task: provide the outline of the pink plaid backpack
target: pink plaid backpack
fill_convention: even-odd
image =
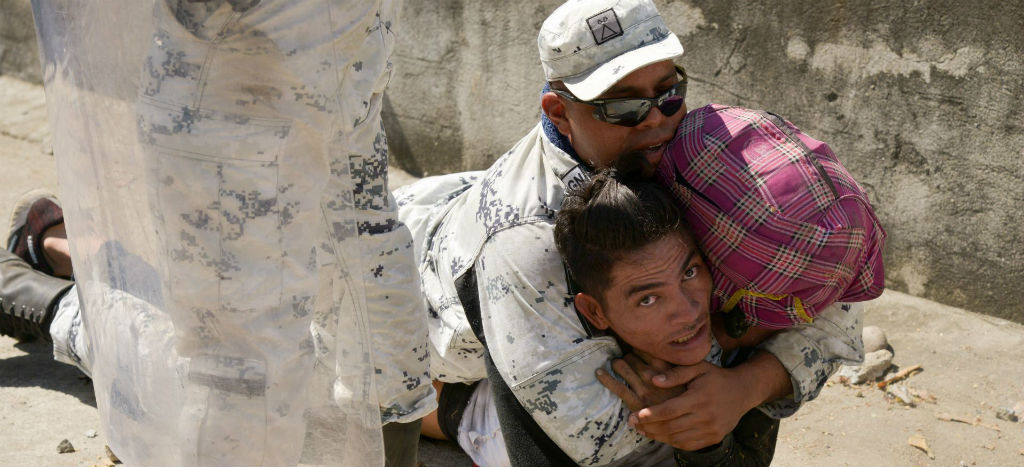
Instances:
[[[814,316],[836,301],[865,301],[879,296],[884,288],[882,252],[885,235],[862,188],[854,180],[826,144],[811,138],[775,114],[736,107],[710,105],[687,113],[658,168],[658,176],[684,204],[687,218],[711,266],[714,285],[711,309],[727,312],[726,323],[730,334],[737,337],[750,326],[781,328],[812,321]]]

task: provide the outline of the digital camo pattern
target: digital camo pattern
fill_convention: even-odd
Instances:
[[[507,155],[498,159],[485,173],[479,184],[479,193],[476,216],[476,220],[482,224],[488,237],[501,230],[515,224],[519,223],[521,216],[519,207],[504,199],[498,192],[500,181],[508,176],[506,166],[510,163],[510,159]],[[465,261],[453,260],[462,267],[453,267],[452,275],[457,274],[461,268],[466,268]]]
[[[55,51],[47,93],[68,104],[55,119],[55,142],[62,180],[74,179],[68,219],[79,226],[82,294],[86,330],[95,344],[98,403],[115,451],[128,462],[148,464],[376,464],[381,462],[380,423],[420,419],[435,406],[428,370],[426,319],[409,230],[397,220],[397,207],[387,188],[387,142],[379,116],[382,92],[390,76],[398,4],[390,0],[159,0],[146,4],[123,1],[76,4],[61,13],[38,1],[36,17],[71,24],[45,28],[45,50]],[[166,323],[169,340],[148,343],[112,318],[134,310],[116,303],[106,311],[103,284],[121,281],[127,295],[158,297],[150,306]],[[156,273],[156,279],[139,279],[119,259],[105,265],[89,246],[109,238],[122,239],[127,252],[140,255]],[[143,366],[161,386],[125,379]],[[96,51],[102,46],[114,50],[119,63]],[[136,27],[137,32],[119,37],[121,24]],[[149,294],[143,282],[158,285],[159,294]],[[159,446],[137,439],[150,432]],[[134,127],[138,138],[114,132]],[[116,89],[117,100],[96,91]],[[101,32],[87,25],[112,24]]]
[[[483,349],[466,322],[454,285],[457,268],[447,266],[459,264],[459,254],[449,250],[456,235],[454,230],[441,229],[438,225],[456,205],[466,202],[465,193],[481,179],[483,172],[466,172],[427,178],[396,190],[395,195],[401,208],[399,212],[401,221],[411,230],[421,278],[423,282],[424,304],[427,309],[431,359],[431,378],[447,382],[477,381],[486,377],[483,361]],[[445,264],[439,263],[439,257],[452,258]]]
[[[633,465],[672,459],[671,451],[640,436],[624,424],[628,410],[596,380],[593,371],[621,353],[612,338],[588,338],[574,310],[565,281],[565,273],[554,244],[551,221],[565,194],[562,179],[577,163],[547,140],[539,125],[481,176],[456,174],[426,178],[396,193],[402,204],[400,218],[413,229],[421,262],[420,270],[430,315],[431,364],[435,377],[452,382],[484,379],[483,348],[470,329],[454,283],[471,269],[476,276],[483,326],[494,363],[522,404],[554,442],[582,466],[616,462]],[[788,415],[804,401],[812,399],[839,362],[860,359],[860,308],[837,307],[812,324],[780,333],[765,345],[790,370],[796,392],[794,400],[761,408],[774,416]]]
[[[790,374],[793,387],[793,396],[762,405],[760,409],[773,418],[782,418],[794,414],[802,403],[816,398],[829,377],[843,364],[855,365],[863,362],[862,321],[863,303],[835,303],[823,309],[812,324],[801,325],[784,330],[774,337],[762,343],[760,347],[776,356]]]
[[[50,334],[53,342],[54,358],[58,361],[76,366],[86,375],[91,375],[92,361],[91,353],[82,328],[82,318],[77,286],[72,286],[61,298],[54,313],[53,319],[50,325]]]

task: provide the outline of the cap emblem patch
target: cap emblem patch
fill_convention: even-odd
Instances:
[[[613,9],[607,9],[587,19],[588,24],[597,45],[599,45],[612,39],[623,35],[622,28]]]

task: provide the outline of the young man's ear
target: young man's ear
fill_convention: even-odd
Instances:
[[[553,92],[547,92],[542,97],[541,104],[542,110],[557,128],[560,133],[569,138],[571,144],[571,125],[567,115],[567,107],[563,99]]]
[[[604,330],[608,329],[610,324],[599,301],[594,297],[581,292],[576,294],[574,298],[576,309],[580,311],[593,326],[599,329]]]

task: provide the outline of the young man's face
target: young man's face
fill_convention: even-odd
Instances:
[[[574,102],[564,99],[569,140],[581,158],[596,166],[603,167],[612,166],[624,153],[641,152],[649,162],[656,166],[663,154],[667,143],[674,135],[679,124],[687,110],[685,105],[673,115],[667,117],[655,107],[643,122],[636,126],[630,127],[612,124],[597,120],[593,115],[594,107],[584,103]],[[626,76],[597,98],[604,99],[641,97],[649,98],[661,95],[679,80],[673,63],[667,60],[642,67]],[[566,133],[560,125],[559,130]]]
[[[604,303],[597,306],[603,318],[594,324],[603,329],[610,327],[619,337],[638,351],[677,365],[690,365],[702,361],[710,350],[710,331],[709,306],[712,283],[711,276],[692,240],[680,234],[671,234],[629,255],[627,259],[617,262],[611,270],[611,285],[604,295]]]

